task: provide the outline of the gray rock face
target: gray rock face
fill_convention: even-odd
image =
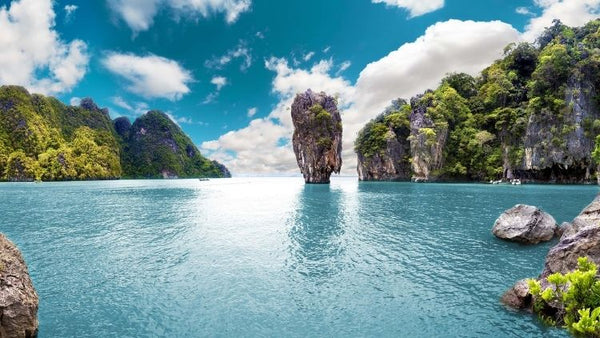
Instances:
[[[532,297],[529,291],[529,287],[526,279],[524,279],[519,281],[510,289],[502,296],[501,301],[504,304],[512,308],[519,309],[526,309],[530,307],[532,299]]]
[[[411,130],[410,147],[412,157],[411,161],[413,174],[412,181],[421,182],[428,181],[437,179],[431,172],[441,169],[444,163],[443,150],[446,144],[448,133],[447,127],[437,131],[433,140],[426,131],[436,129],[435,123],[431,119],[427,113],[427,110],[433,103],[425,99],[423,95],[420,95],[411,99],[411,105],[412,111],[410,117],[410,126]]]
[[[519,204],[504,212],[496,221],[492,231],[495,236],[504,239],[529,244],[536,244],[543,241],[548,241],[554,237],[557,227],[556,222],[552,216],[533,206]]]
[[[562,119],[557,118],[556,114],[545,109],[530,115],[524,137],[524,158],[521,166],[515,169],[519,172],[519,176],[525,180],[564,183],[582,183],[591,181],[591,175],[596,169],[590,156],[595,144],[594,135],[586,132],[585,124],[600,118],[600,111],[595,101],[596,90],[590,81],[585,79],[577,81],[575,76],[567,82],[565,93],[565,104],[564,115]]]
[[[292,119],[295,128],[292,142],[298,165],[306,183],[329,183],[331,173],[340,173],[342,162],[341,156],[342,146],[342,128],[341,119],[335,98],[327,95],[323,92],[315,93],[309,89],[305,93],[301,93],[296,96],[291,108]]]
[[[0,337],[7,338],[33,337],[37,336],[38,324],[37,314],[39,301],[38,296],[31,282],[26,265],[20,252],[15,245],[2,234],[0,234]]]
[[[410,149],[408,141],[406,141],[406,136],[404,136],[404,142],[400,141],[395,131],[389,127],[388,134],[387,145],[383,154],[375,154],[370,158],[366,158],[362,153],[358,152],[358,172],[359,180],[364,181],[396,181],[411,180],[410,162],[405,159],[410,155]]]
[[[546,258],[545,266],[540,278],[544,279],[553,273],[558,272],[565,273],[574,270],[577,266],[577,261],[579,257],[585,256],[589,258],[596,264],[600,264],[600,225],[592,225],[580,230],[574,235],[561,239],[559,243],[550,250]]]

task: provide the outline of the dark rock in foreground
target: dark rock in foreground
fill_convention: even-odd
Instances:
[[[551,240],[554,236],[557,229],[556,222],[552,216],[536,207],[527,205],[519,204],[504,212],[496,221],[492,231],[495,236],[504,239],[529,244],[536,244],[543,241]]]
[[[342,161],[341,157],[342,145],[342,125],[340,116],[337,106],[336,99],[323,93],[315,93],[309,90],[296,96],[291,108],[292,119],[295,128],[293,136],[293,146],[298,165],[304,177],[306,183],[329,183],[331,174],[340,172]]]
[[[39,301],[38,296],[32,284],[25,262],[18,248],[2,234],[0,234],[0,337],[4,338],[13,337],[33,337],[37,336],[38,324],[37,314]]]

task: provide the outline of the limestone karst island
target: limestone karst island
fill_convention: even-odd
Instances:
[[[0,338],[87,337],[600,337],[600,0],[421,0],[299,1],[233,0],[0,0]]]

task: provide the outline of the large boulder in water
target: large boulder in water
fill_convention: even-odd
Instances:
[[[38,325],[37,315],[39,300],[28,273],[28,269],[20,252],[17,247],[2,234],[0,234],[0,337],[34,337],[37,335]]]
[[[314,93],[310,89],[297,95],[291,107],[291,113],[294,126],[293,145],[298,165],[304,177],[306,183],[329,183],[331,173],[340,173],[342,162],[341,156],[342,146],[342,123],[335,98],[322,92]]]
[[[492,231],[495,236],[504,239],[529,244],[535,244],[543,241],[547,241],[553,238],[557,229],[557,225],[555,220],[552,216],[536,207],[522,204],[519,204],[504,212],[496,221]]]

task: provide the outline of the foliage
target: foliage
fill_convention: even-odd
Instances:
[[[503,178],[506,169],[524,169],[527,139],[549,156],[553,153],[564,153],[566,157],[583,158],[576,165],[587,166],[593,161],[600,166],[600,95],[600,20],[596,19],[579,28],[570,28],[557,21],[542,34],[535,44],[526,43],[510,44],[504,49],[504,57],[494,62],[476,77],[461,73],[451,73],[444,77],[438,87],[412,99],[410,104],[398,99],[381,115],[371,121],[361,130],[355,143],[355,150],[366,158],[386,153],[388,131],[392,128],[401,143],[410,142],[412,154],[418,153],[421,159],[439,158],[439,150],[443,149],[442,160],[429,170],[443,178],[455,180],[486,180]],[[580,150],[569,149],[565,141],[574,137],[584,138],[581,142],[584,148],[596,141],[594,153],[571,154]],[[410,131],[411,115],[421,116],[426,111],[424,121],[419,120],[419,126]],[[399,134],[395,128],[406,126],[407,134]]]
[[[600,280],[597,276],[597,266],[586,257],[579,257],[578,262],[578,269],[565,274],[555,273],[547,277],[548,286],[544,289],[538,280],[528,280],[530,291],[534,299],[534,311],[554,325],[563,324],[572,334],[576,335],[600,337]]]
[[[124,154],[123,148],[129,148],[124,140],[116,131],[106,110],[99,109],[91,99],[83,99],[79,107],[65,105],[54,98],[35,94],[29,94],[24,88],[15,86],[0,86],[0,159],[0,180],[8,181],[109,179],[123,177],[145,177],[136,175],[137,169],[134,164],[127,161],[131,153]],[[173,131],[173,137],[182,149],[190,148],[190,159],[175,169],[175,174],[181,176],[212,176],[219,177],[223,175],[218,163],[214,163],[203,157],[192,143],[175,124],[166,117],[161,121],[162,127]],[[121,132],[130,127],[121,118]],[[171,158],[163,159],[158,152],[157,161],[169,162]],[[150,152],[157,147],[148,143]],[[160,172],[156,170],[155,177]],[[160,139],[153,140],[161,143]]]
[[[218,163],[213,162],[201,155],[197,148],[185,133],[164,113],[157,111],[150,111],[136,120],[127,133],[123,133],[126,137],[121,139],[124,145],[122,158],[123,168],[123,176],[130,178],[160,178],[165,176],[182,178],[189,177],[224,177],[225,174]]]

